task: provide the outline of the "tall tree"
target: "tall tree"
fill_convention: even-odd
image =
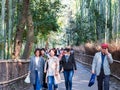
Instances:
[[[120,0],[118,0],[118,7],[119,5],[118,12],[118,32],[120,32]],[[117,38],[120,38],[120,34],[119,37]]]
[[[108,23],[109,27],[109,42],[111,38],[112,39],[113,39],[112,30],[112,0],[109,0],[109,3],[110,15]]]
[[[23,59],[28,59],[31,52],[34,40],[34,27],[32,17],[30,10],[29,9],[29,13],[27,17],[27,26],[28,24],[27,36],[25,48],[22,56]]]
[[[23,0],[23,9],[21,13],[22,13],[21,17],[22,16],[17,27],[17,29],[15,37],[14,50],[14,54],[17,59],[20,55],[21,47],[22,47],[23,37],[24,30],[26,22],[26,19],[28,15],[29,1],[30,0]]]
[[[10,49],[11,45],[11,40],[12,36],[11,38],[12,28],[12,13],[13,15],[12,8],[12,1],[14,0],[9,0],[9,14],[8,12],[9,16],[8,14],[9,18],[9,24],[8,37],[8,58],[10,58],[11,50],[10,51],[11,47]]]
[[[1,22],[2,28],[1,27],[2,38],[3,36],[4,37],[6,33],[4,32],[6,31],[5,28],[5,4],[6,0],[2,0],[2,7],[1,14],[2,24]],[[4,45],[3,43],[2,54],[2,58],[5,58],[6,55],[5,54],[6,43],[6,39],[4,38],[3,38],[4,40],[3,41]]]

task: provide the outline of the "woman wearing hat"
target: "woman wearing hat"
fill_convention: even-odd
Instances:
[[[93,59],[92,66],[92,73],[97,75],[98,89],[99,90],[103,90],[104,87],[104,90],[109,90],[109,86],[110,72],[110,64],[114,63],[113,62],[112,56],[108,51],[108,44],[104,44],[106,43],[102,44],[101,45],[101,51],[96,53]]]

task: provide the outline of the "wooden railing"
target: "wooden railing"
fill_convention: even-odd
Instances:
[[[24,81],[25,78],[28,72],[28,69],[29,61],[23,60],[16,61],[10,60],[0,60],[0,90],[28,90],[26,89],[30,87],[30,84],[26,84]]]

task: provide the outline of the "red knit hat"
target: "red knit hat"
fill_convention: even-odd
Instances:
[[[106,49],[104,48],[108,48],[108,44],[104,43],[102,45],[101,43],[101,48]]]

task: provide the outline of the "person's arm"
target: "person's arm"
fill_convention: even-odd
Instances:
[[[33,61],[31,56],[29,64],[28,73],[32,73],[31,72],[33,65]]]
[[[63,58],[64,54],[59,62],[60,66],[60,72],[63,72]]]
[[[107,59],[110,64],[114,63],[113,62],[113,60],[112,56],[108,51],[108,50],[107,48],[105,54],[107,55]]]
[[[48,68],[48,61],[46,61],[44,65],[44,73],[46,73]]]
[[[74,70],[77,70],[77,68],[75,60],[74,55],[72,55],[72,59],[73,57],[72,61],[73,59]]]
[[[60,69],[59,64],[59,59],[57,57],[56,64],[56,73],[60,72],[59,71],[59,67]]]
[[[97,55],[96,53],[93,59],[92,66],[92,73],[95,74],[95,70],[97,62]]]
[[[43,69],[44,71],[45,61],[43,57],[42,56],[41,58],[43,62],[42,65],[43,63]]]

